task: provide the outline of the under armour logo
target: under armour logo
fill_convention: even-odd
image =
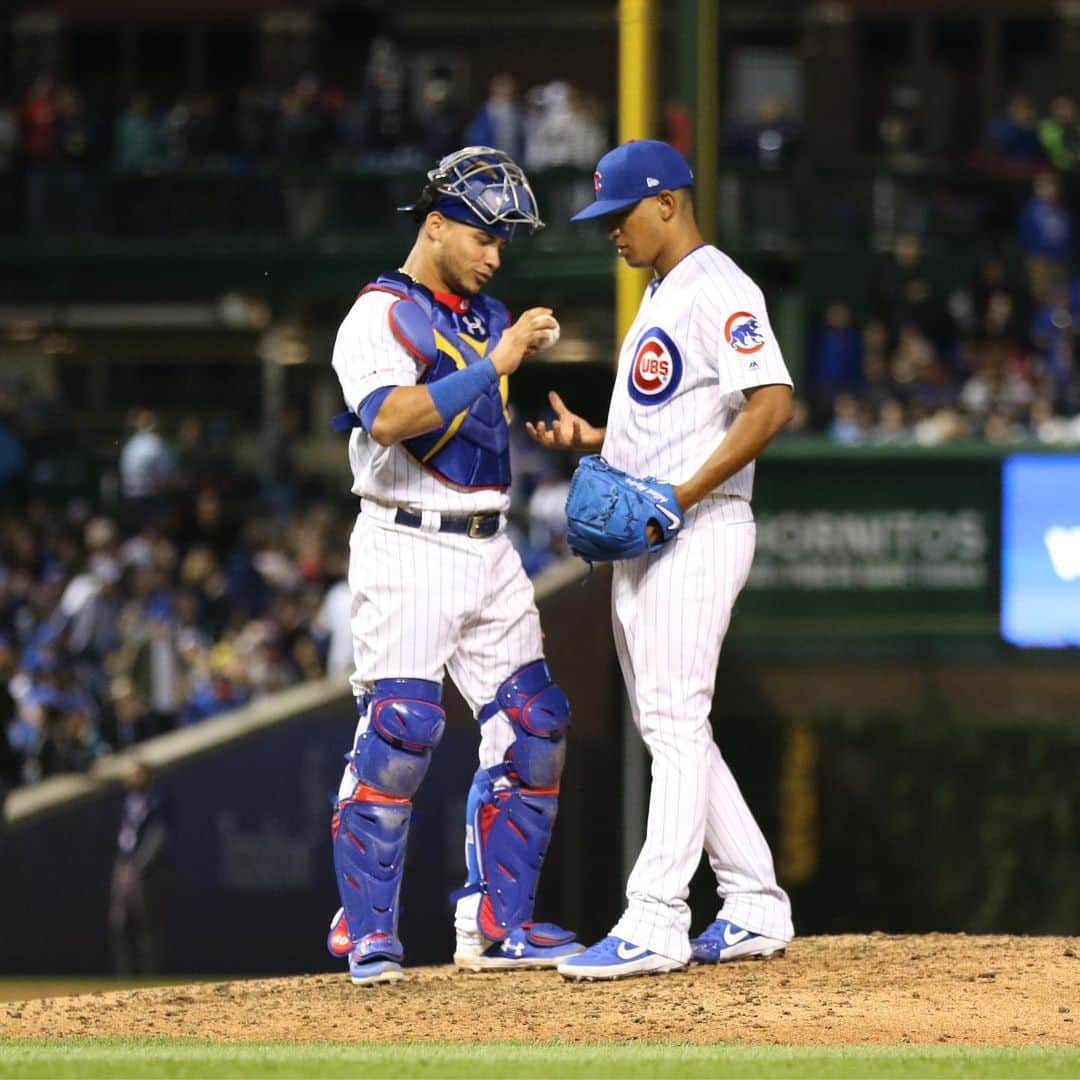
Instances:
[[[471,315],[466,315],[462,317],[462,321],[469,333],[475,336],[483,333],[484,329],[484,321],[477,316]]]
[[[522,942],[513,942],[505,939],[501,946],[501,951],[508,954],[512,954],[519,958],[523,955],[526,945]]]

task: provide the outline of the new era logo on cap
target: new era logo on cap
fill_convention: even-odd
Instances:
[[[574,221],[606,216],[628,207],[641,200],[655,195],[662,191],[689,187],[693,182],[693,174],[684,156],[670,144],[657,140],[632,140],[612,150],[598,162],[594,175],[595,201],[573,217]]]

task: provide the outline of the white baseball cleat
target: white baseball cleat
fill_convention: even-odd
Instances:
[[[684,970],[687,965],[617,937],[610,935],[578,955],[564,960],[558,964],[558,972],[568,979],[583,980],[607,980],[647,974],[656,974]]]
[[[555,967],[560,961],[580,953],[584,947],[575,940],[573,933],[549,923],[529,923],[511,930],[502,942],[492,942],[477,931],[472,933],[458,932],[454,962],[457,967],[470,971],[530,969]]]
[[[698,937],[691,939],[692,960],[697,963],[715,963],[748,958],[762,959],[783,954],[789,942],[751,932],[723,918],[717,918]]]

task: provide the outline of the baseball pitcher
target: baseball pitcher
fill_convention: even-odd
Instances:
[[[776,882],[771,852],[712,736],[710,713],[717,663],[734,601],[748,578],[756,531],[750,502],[755,458],[792,414],[792,383],[770,325],[761,290],[728,256],[703,241],[693,214],[691,169],[681,155],[666,143],[644,140],[624,144],[601,158],[593,178],[597,198],[574,219],[602,218],[618,253],[633,267],[651,266],[655,274],[622,346],[606,428],[593,427],[552,394],[555,422],[529,425],[530,434],[545,446],[593,451],[575,472],[567,505],[570,548],[588,560],[614,560],[612,610],[615,641],[635,722],[653,758],[646,840],[628,881],[626,910],[608,938],[557,965],[568,979],[602,979],[677,970],[689,963],[776,955],[793,937],[789,898]],[[689,884],[705,847],[723,908],[701,935],[690,941]]]

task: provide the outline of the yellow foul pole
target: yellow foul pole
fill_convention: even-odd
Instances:
[[[655,0],[619,0],[619,141],[657,137],[657,119],[656,56],[659,47],[658,22],[658,5]],[[618,257],[616,275],[616,333],[619,344],[631,325],[642,295],[651,275],[648,270],[635,270],[628,267],[622,259]]]

